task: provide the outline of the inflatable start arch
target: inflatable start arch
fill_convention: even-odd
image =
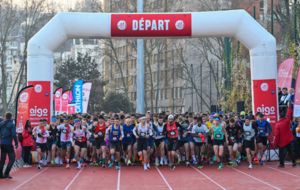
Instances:
[[[28,85],[35,85],[31,96],[37,101],[31,108],[44,110],[41,116],[50,119],[52,111],[53,77],[53,56],[56,49],[68,39],[73,38],[78,38],[82,39],[91,38],[153,38],[190,38],[213,37],[234,37],[247,47],[250,51],[251,69],[253,112],[260,111],[264,113],[267,118],[270,118],[271,124],[275,124],[278,116],[277,101],[277,84],[276,41],[274,37],[269,33],[244,10],[236,10],[232,11],[208,12],[178,13],[138,14],[128,13],[113,14],[107,13],[59,13],[29,41],[28,48]]]

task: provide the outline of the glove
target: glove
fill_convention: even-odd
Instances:
[[[38,137],[43,138],[43,134],[42,133],[38,133]]]
[[[205,142],[205,139],[203,135],[199,135],[200,138],[202,138],[202,142]]]

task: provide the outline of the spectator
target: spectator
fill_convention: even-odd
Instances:
[[[297,164],[300,163],[300,127],[299,123],[300,119],[299,117],[295,117],[294,119],[295,123],[292,128],[292,132],[294,136],[294,143],[295,147],[294,145],[296,156],[297,154],[298,160],[296,162]]]
[[[287,89],[285,86],[282,90],[282,94],[279,102],[279,112],[282,113],[280,112],[284,113],[284,115],[286,114],[287,110],[287,105],[289,101],[290,97],[290,94],[287,93]]]
[[[27,120],[25,127],[22,134],[23,138],[23,140],[21,144],[23,146],[24,150],[24,163],[25,163],[23,167],[32,167],[29,164],[29,156],[31,149],[33,145],[32,132],[31,124],[29,120]]]
[[[282,95],[281,87],[278,87],[278,101],[279,103]]]
[[[292,109],[293,111],[294,97],[294,88],[290,88],[289,91],[289,96],[290,94],[289,100],[290,100],[292,104],[291,103]]]
[[[293,167],[296,166],[295,158],[293,153],[292,150],[291,142],[292,142],[294,138],[292,132],[290,128],[290,123],[292,116],[292,109],[290,105],[288,108],[287,115],[286,119],[285,117],[285,114],[281,112],[279,115],[280,116],[280,120],[278,121],[277,122],[275,126],[275,146],[278,146],[279,148],[279,153],[280,165],[279,163],[278,167],[284,167],[284,160],[286,155],[284,154],[284,150],[287,149],[288,153],[291,155],[292,159]]]
[[[16,150],[18,147],[18,142],[16,132],[16,127],[13,123],[11,119],[12,119],[12,113],[10,112],[6,112],[5,117],[5,121],[0,123],[0,127],[1,145],[1,152],[0,171],[0,178],[7,178],[12,179],[12,178],[9,174],[15,160],[15,155],[14,148],[12,144],[12,140],[14,140]],[[9,161],[5,171],[4,176],[2,173],[6,158],[7,154],[9,158]]]

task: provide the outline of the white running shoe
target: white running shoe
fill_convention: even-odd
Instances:
[[[26,164],[22,166],[25,168],[28,168],[29,166],[30,165]]]
[[[248,168],[248,169],[252,169],[252,164],[250,164]]]
[[[144,166],[144,170],[147,171],[148,170],[147,166]]]
[[[147,167],[149,170],[150,168],[150,164],[148,162]]]
[[[60,157],[60,163],[59,161],[60,165],[63,165],[63,161]]]

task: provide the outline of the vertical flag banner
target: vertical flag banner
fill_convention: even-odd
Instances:
[[[69,91],[68,103],[72,103],[73,101],[73,95],[72,91]]]
[[[295,85],[294,100],[294,104],[293,109],[294,107],[293,116],[295,117],[299,117],[300,115],[300,68],[299,66],[297,73],[296,83]]]
[[[16,120],[15,119],[16,128],[16,132],[18,133],[22,133],[29,115],[29,102],[31,95],[33,87],[32,85],[24,88],[19,92],[17,97],[16,112],[15,116]]]
[[[50,114],[51,107],[50,109],[51,103],[51,98],[52,94],[50,94],[51,90],[51,86],[50,81],[30,81],[29,80],[28,85],[33,85],[33,89],[31,95],[29,105],[29,119],[31,123],[31,126],[34,127],[38,126],[40,118],[41,119],[46,119],[48,124],[50,122],[51,112]]]
[[[294,62],[294,58],[287,58],[281,63],[278,69],[277,75],[278,83],[278,87],[284,88],[283,87],[291,88],[292,82],[292,78]]]
[[[82,113],[87,113],[88,104],[89,100],[90,93],[92,85],[92,83],[88,82],[90,83],[84,83],[82,89],[83,94],[82,97],[82,106],[83,110]]]
[[[276,79],[268,79],[264,80],[253,80],[253,90],[254,96],[252,97],[258,97],[253,100],[254,106],[254,113],[259,112],[263,113],[266,120],[269,118],[271,127],[275,130],[275,124],[278,120],[277,109],[278,109],[277,104],[276,83]],[[274,148],[275,147],[275,143],[274,145],[275,139],[275,132],[273,129],[273,131],[270,135],[270,143],[272,143]]]
[[[63,112],[68,113],[68,109],[69,97],[69,92],[71,91],[66,91],[62,93],[61,106],[61,112],[63,113],[65,113]]]
[[[62,88],[58,88],[54,93],[54,99],[55,111],[55,115],[57,115],[61,113],[61,105],[62,101],[61,103],[62,95]]]
[[[75,112],[75,108],[76,104],[68,104],[68,114],[74,114]]]
[[[78,113],[78,112],[82,113],[83,109],[82,111],[82,92],[83,80],[79,80],[75,82],[73,89],[73,99],[72,103],[75,103],[75,112]]]

